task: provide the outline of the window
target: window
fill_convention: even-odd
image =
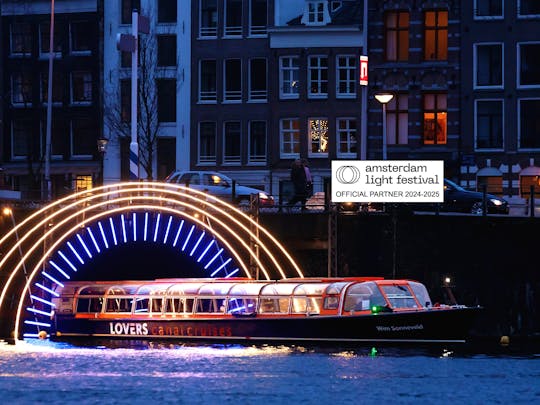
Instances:
[[[266,59],[262,58],[250,59],[249,92],[249,101],[267,101],[267,66]]]
[[[198,142],[199,149],[198,164],[216,164],[216,122],[200,122],[199,125],[199,144]]]
[[[424,99],[423,140],[424,145],[442,144],[447,144],[447,98],[446,94],[424,94]]]
[[[177,2],[169,0],[158,0],[158,10],[157,15],[158,19],[158,23],[175,23],[177,20]]]
[[[120,79],[120,114],[121,122],[131,122],[131,79]]]
[[[393,11],[386,14],[385,24],[386,32],[386,60],[391,61],[408,61],[409,43],[409,13],[404,11]]]
[[[95,152],[96,148],[96,142],[98,130],[97,126],[89,119],[80,119],[71,121],[71,157],[87,158],[91,158]]]
[[[77,54],[90,54],[92,47],[92,41],[95,37],[93,25],[87,21],[75,21],[70,23],[70,52]]]
[[[519,0],[518,11],[518,15],[521,17],[537,16],[536,17],[540,16],[540,2],[537,0]]]
[[[540,114],[538,113],[540,110],[540,99],[521,99],[519,102],[519,148],[528,149],[535,149],[540,148],[540,138],[538,135],[540,132]]]
[[[475,122],[475,149],[503,149],[503,100],[476,100],[475,109],[475,113],[476,117]]]
[[[248,148],[249,152],[248,157],[248,163],[266,163],[266,121],[249,121],[249,133]]]
[[[474,44],[476,69],[474,71],[475,76],[474,81],[476,87],[501,87],[503,84],[503,48],[502,44]]]
[[[13,120],[11,128],[11,158],[15,160],[19,159],[23,159],[32,153],[30,151],[30,146],[32,143],[32,132],[33,134],[32,121],[30,120]]]
[[[319,156],[327,156],[328,150],[328,120],[325,118],[310,118],[308,121],[308,136],[310,147],[309,152],[309,156],[314,157]]]
[[[132,13],[133,9],[140,10],[140,0],[121,0],[121,23],[124,24],[131,24],[132,22]]]
[[[518,46],[519,78],[519,86],[540,86],[540,43],[520,43]]]
[[[341,158],[352,158],[356,157],[357,153],[357,123],[356,119],[352,118],[338,118],[336,123],[337,129],[337,139],[338,145],[337,156]]]
[[[448,11],[426,11],[424,17],[424,56],[425,60],[447,60],[448,42]]]
[[[280,154],[282,158],[294,157],[298,157],[300,153],[300,129],[299,120],[295,118],[288,118],[280,120]]]
[[[224,125],[223,155],[223,164],[239,164],[241,159],[241,133],[240,122],[236,121],[232,122],[225,122]]]
[[[199,37],[217,37],[217,22],[218,18],[217,9],[217,0],[200,0],[199,4],[200,6],[200,22]]]
[[[158,122],[176,122],[176,79],[157,79],[157,86],[158,108],[157,107]]]
[[[330,17],[328,13],[327,6],[327,2],[319,0],[308,0],[301,22],[307,25],[322,25],[330,22]]]
[[[408,94],[396,94],[387,105],[386,123],[387,125],[387,144],[392,145],[404,145],[408,144]]]
[[[68,138],[65,134],[66,130],[63,120],[55,119],[53,118],[51,126],[51,158],[55,160],[59,160],[63,158],[64,150],[66,147],[66,143]],[[40,127],[41,133],[41,139],[45,145],[46,134],[47,130],[47,123],[46,119],[42,119]],[[43,154],[45,150],[41,150],[40,154]]]
[[[280,69],[280,98],[299,98],[299,62],[297,56],[284,56],[279,59]]]
[[[339,98],[351,98],[356,96],[356,57],[353,55],[339,55],[336,57],[337,73],[337,83],[336,96]]]
[[[10,27],[10,46],[11,56],[30,56],[32,52],[32,29],[30,23],[24,23],[21,22],[17,23],[12,23]]]
[[[328,58],[325,56],[310,56],[308,59],[308,82],[309,90],[308,97],[313,98],[326,98],[328,95]]]
[[[43,57],[48,55],[50,47],[50,22],[44,22],[39,24],[40,36],[40,55]],[[54,25],[54,31],[53,46],[54,52],[57,57],[61,56],[62,49],[61,42],[62,38],[61,34],[62,32],[62,28],[61,23],[57,22]]]
[[[90,72],[78,71],[74,71],[71,75],[71,103],[76,104],[87,104],[91,103],[92,99],[92,76]]]
[[[225,11],[224,9],[225,19],[224,36],[242,36],[242,0],[225,0]]]
[[[224,61],[224,76],[225,80],[224,87],[224,101],[232,101],[236,102],[241,101],[242,95],[242,82],[241,59],[229,59]]]
[[[199,86],[200,90],[199,95],[199,102],[217,102],[216,79],[216,60],[200,60],[199,77]]]
[[[496,17],[503,18],[503,0],[475,0],[474,7],[474,14],[475,18],[479,19],[486,18],[492,18]]]
[[[157,62],[158,66],[162,67],[169,66],[176,66],[176,60],[177,40],[176,35],[158,35],[157,38],[158,53],[157,58]]]
[[[52,100],[53,104],[61,104],[63,99],[63,84],[64,82],[61,73],[57,71],[53,71],[52,94]],[[43,72],[41,75],[41,102],[46,104],[48,101],[48,73]]]
[[[31,76],[29,72],[17,72],[12,75],[11,82],[12,89],[11,100],[13,105],[24,105],[24,106],[32,104],[32,87]]]
[[[250,36],[267,35],[267,21],[268,15],[267,6],[267,0],[250,0],[250,5],[249,34]]]

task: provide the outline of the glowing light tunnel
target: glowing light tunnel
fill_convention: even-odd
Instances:
[[[24,337],[35,337],[47,331],[54,308],[51,300],[55,286],[60,286],[82,267],[98,255],[115,247],[141,241],[169,246],[194,261],[200,268],[202,277],[228,277],[240,275],[247,277],[284,278],[291,273],[295,277],[303,277],[301,270],[283,246],[251,217],[227,203],[204,193],[177,185],[150,183],[121,183],[94,189],[90,192],[76,193],[54,202],[31,215],[0,239],[0,248],[3,254],[0,264],[0,275],[5,281],[0,296],[0,316],[8,311],[6,300],[9,291],[18,298],[17,309],[13,324],[12,334],[16,341],[22,328]]]

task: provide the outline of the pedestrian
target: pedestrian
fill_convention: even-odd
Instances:
[[[293,162],[290,173],[290,178],[293,184],[294,190],[294,194],[292,198],[288,201],[288,206],[293,206],[300,201],[302,210],[305,210],[308,193],[307,184],[306,172],[301,160],[297,159]]]
[[[306,191],[307,197],[311,197],[313,194],[313,184],[311,172],[309,166],[307,159],[301,159],[302,165],[303,165],[306,177]]]

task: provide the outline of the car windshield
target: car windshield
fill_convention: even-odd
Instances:
[[[465,191],[465,189],[457,184],[447,179],[445,179],[444,182],[445,186],[445,190],[452,190]]]

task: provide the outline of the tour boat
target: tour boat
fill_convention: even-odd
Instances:
[[[239,342],[293,344],[311,343],[354,344],[374,342],[419,343],[464,343],[480,307],[432,304],[428,291],[420,282],[403,279],[393,280],[373,277],[351,278],[300,278],[266,281],[245,278],[207,279],[163,279],[140,281],[98,281],[94,282],[70,281],[56,287],[53,300],[54,308],[50,339],[57,340],[81,338],[152,339],[167,339],[185,341]]]

